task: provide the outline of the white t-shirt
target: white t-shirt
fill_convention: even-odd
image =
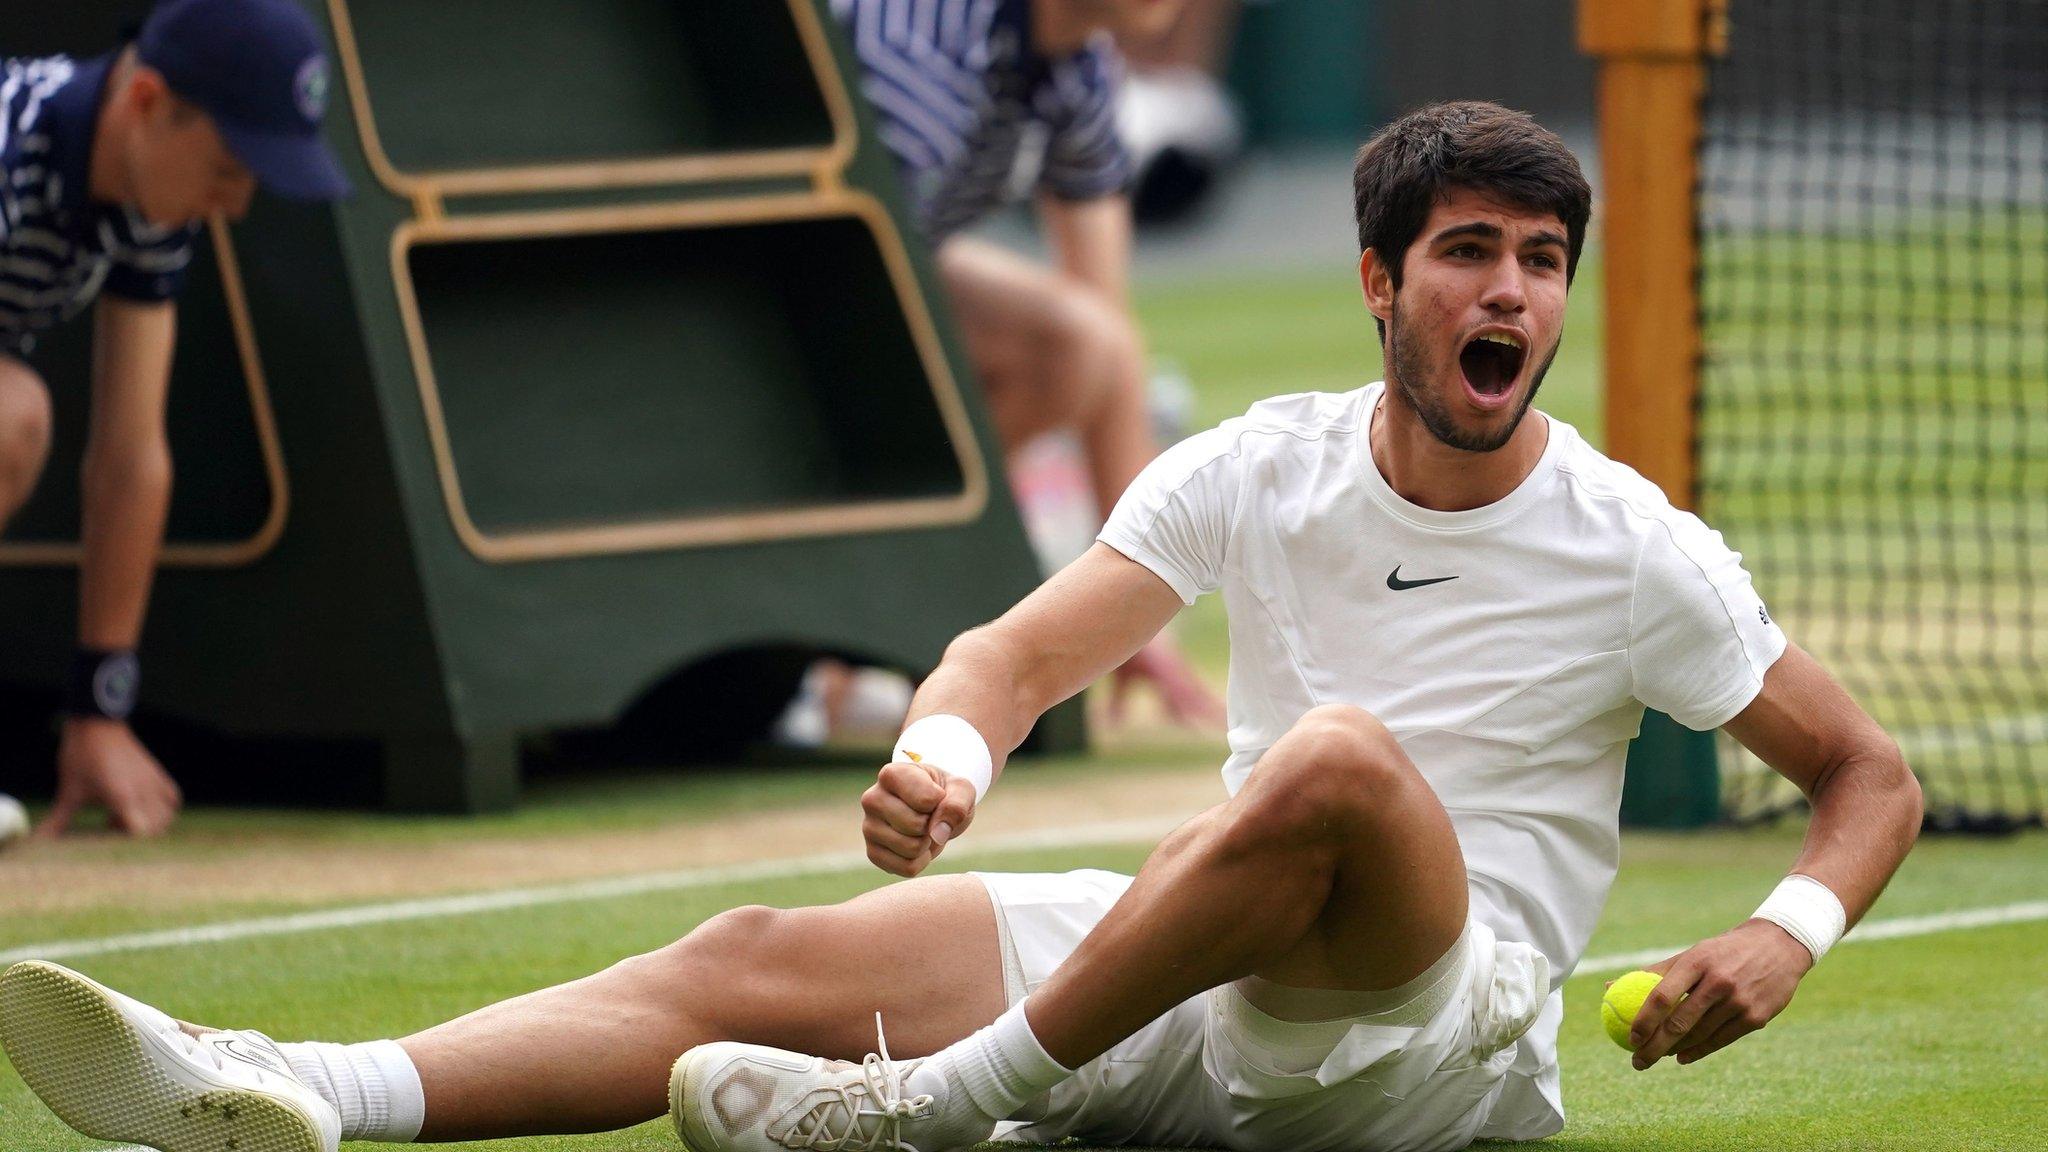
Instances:
[[[1368,426],[1383,385],[1353,392],[1278,396],[1161,454],[1125,492],[1099,539],[1159,575],[1186,601],[1221,589],[1230,622],[1228,789],[1235,795],[1261,755],[1311,707],[1337,702],[1367,709],[1391,730],[1446,807],[1465,855],[1474,916],[1501,936],[1537,945],[1552,963],[1558,988],[1528,1036],[1484,1135],[1526,1140],[1555,1132],[1564,1122],[1555,1059],[1563,980],[1583,954],[1619,863],[1618,816],[1626,751],[1646,704],[1699,731],[1719,727],[1749,704],[1785,644],[1733,550],[1634,471],[1589,447],[1571,426],[1550,418],[1548,443],[1534,471],[1504,499],[1469,512],[1432,512],[1394,493],[1372,461]]]

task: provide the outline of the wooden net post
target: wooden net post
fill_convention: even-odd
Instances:
[[[1726,0],[1579,0],[1580,49],[1598,59],[1597,105],[1602,169],[1606,331],[1605,419],[1607,452],[1658,484],[1675,505],[1690,509],[1696,502],[1695,419],[1701,344],[1696,290],[1697,254],[1694,199],[1707,59],[1725,49]],[[1688,730],[1663,714],[1648,711],[1629,753],[1621,811],[1622,822],[1636,826],[1687,827],[1710,823],[1721,814],[1718,768],[1714,736]]]
[[[1607,452],[1656,482],[1676,505],[1689,509],[1695,503],[1694,418],[1700,344],[1695,283],[1697,256],[1693,212],[1701,102],[1708,58],[1725,47],[1726,0],[1579,0],[1580,49],[1598,59],[1597,110],[1604,191],[1603,232],[1606,303],[1605,423]]]

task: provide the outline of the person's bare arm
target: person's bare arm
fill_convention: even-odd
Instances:
[[[1128,199],[1120,195],[1087,200],[1069,201],[1045,193],[1039,197],[1039,214],[1059,269],[1092,289],[1119,308],[1127,308],[1132,239],[1132,221]]]
[[[139,641],[168,511],[172,477],[166,425],[167,392],[176,331],[175,308],[170,302],[142,303],[103,297],[96,306],[91,415],[83,468],[83,537],[79,637],[85,647],[132,648]]]
[[[1922,792],[1896,744],[1807,653],[1792,645],[1767,673],[1761,693],[1724,728],[1743,745],[1801,789],[1812,805],[1812,818],[1793,873],[1821,882],[1839,898],[1851,926],[1866,914],[1914,844],[1922,821]],[[1637,1042],[1636,1066],[1641,1069],[1673,1051],[1681,1064],[1695,1061],[1762,1027],[1784,1009],[1813,961],[1808,949],[1775,922],[1754,918],[1655,967],[1665,975],[1636,1018],[1630,1037]]]
[[[145,303],[103,296],[96,306],[90,424],[82,472],[82,547],[78,636],[81,647],[104,650],[132,649],[139,642],[167,516],[172,479],[165,413],[176,329],[175,308],[170,302]],[[80,807],[105,804],[118,827],[143,836],[167,829],[180,804],[177,788],[123,722],[94,717],[67,718],[60,744],[58,795],[42,832],[60,835]]]
[[[913,699],[908,722],[939,713],[959,716],[974,726],[988,744],[996,775],[1042,714],[1124,662],[1162,628],[1183,605],[1179,597],[1157,574],[1099,542],[999,619],[958,636]],[[975,797],[969,782],[922,764],[890,763],[863,797],[863,830],[870,860],[883,870],[914,877],[971,822]]]

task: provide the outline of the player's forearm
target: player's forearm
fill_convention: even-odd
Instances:
[[[985,628],[961,634],[946,649],[946,657],[919,688],[908,709],[911,721],[940,713],[957,715],[973,726],[989,744],[989,755],[999,776],[1005,762],[1038,720],[1038,711],[1032,711],[1032,702],[1020,687],[1016,663],[1004,645],[988,636]]]
[[[1912,847],[1921,825],[1923,803],[1920,787],[1896,746],[1888,743],[1849,754],[1816,781],[1811,793],[1812,816],[1803,847],[1793,871],[1823,883],[1841,901],[1848,925],[1854,925],[1868,912]]]
[[[965,736],[977,770],[983,745],[996,773],[1042,714],[1124,663],[1162,629],[1183,604],[1177,593],[1159,576],[1105,544],[1097,543],[995,622],[962,634],[950,644],[941,663],[913,699],[907,731],[951,726],[948,722],[920,723],[930,716],[957,716],[976,730]],[[959,776],[960,770],[937,758],[933,762]],[[899,752],[919,750],[903,744]]]
[[[1033,686],[1016,652],[988,627],[962,634],[949,645],[940,666],[923,682],[914,699],[906,721],[913,722],[931,714],[957,715],[972,724],[988,744],[995,774],[999,776],[1008,755],[1026,738],[1039,716],[1057,700],[1043,700],[1043,691]]]
[[[132,648],[139,640],[167,516],[172,479],[172,464],[165,424],[168,386],[175,343],[176,312],[168,302],[134,302],[104,295],[96,306],[91,418],[82,477],[83,502],[80,637],[83,646],[104,649]]]
[[[82,529],[83,557],[80,582],[79,641],[84,648],[127,649],[138,644],[164,531],[171,488],[172,469],[168,442],[160,433],[139,443],[93,444],[88,449],[82,477]]]

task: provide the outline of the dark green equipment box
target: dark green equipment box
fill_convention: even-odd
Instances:
[[[143,648],[145,712],[235,738],[308,738],[376,750],[351,762],[393,807],[462,810],[504,807],[517,797],[519,735],[635,721],[687,755],[762,724],[812,653],[831,652],[924,674],[956,633],[997,615],[1036,585],[1038,571],[1001,473],[1001,457],[865,108],[825,0],[677,4],[669,0],[332,0],[313,9],[331,28],[335,71],[327,131],[357,187],[348,202],[315,208],[261,197],[246,222],[208,230],[183,300],[170,412],[176,477],[168,539]],[[74,639],[78,502],[91,322],[83,318],[48,336],[34,357],[56,400],[59,438],[37,495],[0,538],[0,686],[17,697],[55,690]],[[8,52],[103,51],[136,4],[28,5],[0,19]],[[1037,746],[1073,748],[1083,739],[1077,703],[1041,724]],[[16,762],[16,781],[48,771]]]

